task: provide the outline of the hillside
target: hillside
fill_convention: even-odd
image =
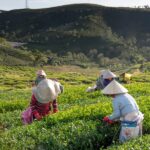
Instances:
[[[65,6],[53,8],[37,10],[17,10],[6,12],[0,14],[0,36],[4,37],[8,40],[12,41],[16,41],[28,43],[27,47],[29,50],[33,50],[37,49],[41,51],[47,51],[51,50],[51,52],[56,53],[60,56],[65,55],[69,56],[70,52],[78,54],[79,52],[85,55],[86,59],[91,59],[88,61],[93,61],[101,65],[108,65],[116,63],[128,64],[135,63],[141,63],[144,61],[150,61],[150,27],[150,20],[148,19],[150,16],[150,11],[147,9],[116,8],[109,8],[96,5],[68,5],[70,6]]]
[[[13,47],[13,45],[18,46],[20,44],[20,45],[24,43],[16,43],[9,42],[5,39],[4,38],[0,38],[0,65],[16,66],[18,65],[25,66],[29,66],[44,65],[47,61],[47,57],[45,55],[38,51],[32,52],[28,50],[25,49],[27,48],[20,47],[22,48]]]

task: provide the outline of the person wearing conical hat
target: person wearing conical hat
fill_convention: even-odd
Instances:
[[[103,86],[106,87],[111,81],[117,77],[114,73],[109,70],[106,70],[103,74]]]
[[[108,70],[101,70],[100,73],[100,75],[96,81],[96,84],[92,87],[88,87],[86,91],[89,92],[91,92],[104,89],[112,80],[116,78],[116,75],[112,72]]]
[[[39,82],[47,78],[45,77],[47,76],[44,70],[38,70],[36,74],[37,76],[35,82],[36,87],[37,86]]]
[[[104,80],[103,76],[106,71],[107,70],[101,70],[100,73],[100,75],[96,82],[96,89],[94,90],[100,90],[104,88],[104,83],[103,85]]]
[[[35,82],[36,87],[42,80],[47,79],[47,76],[44,70],[38,70],[36,74],[37,76]],[[57,99],[56,99],[52,101],[53,113],[54,113],[58,112],[58,108]],[[63,90],[63,86],[61,86],[62,91]],[[56,79],[52,79],[52,80],[57,81]]]
[[[106,70],[101,70],[100,73],[100,75],[96,81],[96,84],[92,87],[88,87],[86,90],[86,92],[91,92],[103,89],[104,88],[103,81],[103,74],[105,71]]]
[[[58,82],[53,80],[47,79],[42,79],[44,80],[40,81],[38,85],[34,87],[33,88],[32,92],[32,96],[30,104],[30,106],[32,109],[33,119],[41,120],[43,117],[49,114],[50,114],[51,110],[51,103],[53,106],[53,113],[56,113],[58,111],[57,106],[56,98],[57,98],[59,94],[63,92],[62,89],[62,85]]]
[[[129,94],[128,95],[128,90],[119,83],[117,81],[113,80],[109,85],[105,87],[102,91],[103,94],[108,95],[113,97],[113,102],[112,100],[113,106],[113,113],[109,116],[104,117],[103,120],[104,121],[111,124],[113,121],[120,120],[121,122],[121,127],[120,136],[119,138],[120,142],[124,142],[129,139],[134,138],[140,135],[142,135],[142,120],[144,119],[143,115],[140,111],[138,106],[134,98]]]
[[[100,73],[100,77],[97,79],[96,84],[96,90],[100,90],[105,88],[115,77],[116,79],[116,75],[112,72],[109,70],[102,70]]]

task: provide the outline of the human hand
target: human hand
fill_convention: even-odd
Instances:
[[[49,111],[46,115],[46,116],[51,115],[52,115],[52,111]]]
[[[58,109],[54,109],[53,112],[54,113],[58,112]]]
[[[42,116],[37,113],[37,114],[34,115],[37,120],[40,121],[42,118]]]
[[[109,124],[113,124],[115,122],[111,120],[110,120],[108,116],[105,116],[103,119],[103,121],[109,123]]]

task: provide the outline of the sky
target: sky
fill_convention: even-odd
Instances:
[[[117,7],[131,7],[140,6],[149,5],[150,7],[150,0],[28,0],[28,7],[31,8],[35,9],[38,8],[43,8],[54,7],[64,5],[70,4],[85,3],[89,3],[102,5],[106,6]],[[26,0],[0,0],[0,10],[8,10],[17,9],[21,9],[26,7]]]

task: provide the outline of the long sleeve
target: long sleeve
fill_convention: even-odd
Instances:
[[[64,91],[64,86],[60,84],[60,89],[62,94]]]
[[[33,94],[31,100],[30,105],[32,108],[32,112],[35,117],[38,113],[39,114],[35,107],[36,105],[36,101],[37,101],[34,95]]]
[[[129,113],[134,112],[138,112],[139,110],[138,106],[135,100],[132,96],[127,93],[123,94],[122,94],[115,96],[115,97],[113,101],[113,112],[109,117],[109,119],[114,120],[124,116],[128,114]]]
[[[36,103],[36,100],[34,95],[32,95],[30,103],[31,108],[33,106],[34,107]]]
[[[32,112],[34,117],[38,119],[40,119],[40,118],[45,116],[45,115],[49,114],[51,106],[50,107],[50,102],[46,103],[42,103],[38,102],[34,95],[33,94],[31,100],[30,105],[32,108]]]
[[[113,100],[113,109],[114,111],[113,112],[109,117],[110,120],[114,120],[120,118],[121,116],[121,114],[119,104],[117,101]]]
[[[99,89],[97,90],[102,89],[104,88],[103,81],[102,77],[99,77],[96,82],[96,89]]]
[[[53,113],[56,113],[58,110],[58,106],[56,98],[55,101],[54,99],[52,103],[53,109]]]

